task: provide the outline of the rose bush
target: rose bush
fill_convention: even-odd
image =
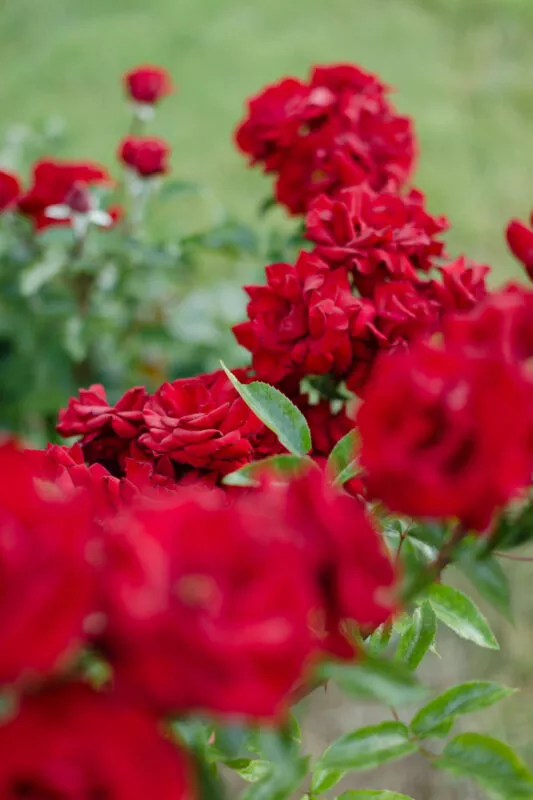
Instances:
[[[242,800],[282,800],[296,796],[318,800],[346,775],[418,752],[444,774],[475,781],[491,796],[511,800],[533,796],[533,774],[507,744],[478,732],[452,732],[457,717],[492,705],[513,692],[495,681],[468,681],[430,699],[415,670],[434,651],[438,623],[484,648],[497,649],[497,639],[474,601],[448,583],[449,568],[462,569],[484,597],[508,615],[510,588],[497,559],[532,540],[533,404],[533,292],[517,284],[490,289],[490,268],[461,255],[449,260],[443,239],[449,220],[429,213],[423,192],[408,186],[417,150],[412,121],[395,113],[383,82],[355,65],[314,67],[308,82],[286,77],[253,97],[235,140],[248,159],[276,177],[275,198],[293,215],[303,215],[303,230],[249,247],[249,229],[226,221],[176,244],[147,243],[142,231],[149,202],[164,191],[171,146],[144,130],[173,84],[165,69],[148,66],[129,71],[123,81],[133,105],[132,126],[117,150],[126,174],[118,182],[99,164],[43,158],[34,164],[30,189],[12,172],[0,172],[0,209],[8,257],[0,264],[8,318],[19,320],[0,340],[0,359],[26,376],[41,372],[40,347],[60,375],[58,407],[25,410],[19,383],[7,381],[1,410],[10,426],[36,436],[35,448],[9,438],[0,444],[0,796],[8,798],[221,800],[229,769],[248,782]],[[178,264],[193,270],[199,256],[224,250],[237,259],[250,251],[266,265],[264,283],[246,281],[246,320],[226,320],[241,348],[238,369],[216,368],[208,352],[175,363],[176,335]],[[391,719],[346,733],[313,760],[301,752],[301,699],[331,680],[350,696],[380,702]],[[514,219],[506,229],[510,248],[531,275],[531,230]],[[345,800],[378,795],[363,790],[337,795]],[[407,796],[384,790],[383,800],[402,800]]]

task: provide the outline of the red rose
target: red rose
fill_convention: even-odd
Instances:
[[[311,208],[306,218],[307,238],[316,244],[316,253],[333,269],[344,267],[353,274],[356,285],[363,295],[371,295],[377,283],[389,279],[403,279],[416,280],[418,271],[427,272],[433,265],[434,258],[443,255],[443,244],[437,238],[449,225],[444,217],[431,217],[424,208],[424,197],[420,192],[413,190],[405,197],[389,191],[375,193],[364,187],[343,190],[335,201],[325,196],[318,199]]]
[[[481,265],[462,256],[456,260],[438,268],[441,274],[441,281],[432,280],[429,284],[420,286],[421,290],[437,301],[443,311],[468,311],[485,298],[488,292],[485,279],[490,272],[490,267],[486,265]]]
[[[348,620],[354,622],[366,633],[389,620],[398,607],[394,592],[396,581],[395,571],[379,535],[366,516],[359,501],[329,486],[320,472],[311,469],[305,476],[290,483],[286,489],[286,502],[284,517],[301,543],[315,579],[322,606],[323,647],[341,657],[353,657],[354,645],[347,640],[344,625]]]
[[[409,351],[386,357],[376,367],[357,417],[362,442],[361,463],[366,472],[366,483],[371,496],[379,498],[392,510],[412,516],[431,517],[458,517],[464,525],[482,531],[489,525],[494,511],[505,503],[530,481],[533,464],[531,445],[532,405],[531,387],[516,365],[505,361],[497,345],[478,355],[470,355],[467,348],[446,340],[443,349],[420,343]]]
[[[101,644],[114,669],[117,689],[143,700],[158,713],[200,711],[269,719],[285,710],[293,684],[300,678],[314,647],[308,625],[317,603],[304,559],[276,512],[275,499],[255,494],[246,496],[229,505],[222,491],[181,490],[168,508],[139,509],[133,519],[125,518],[107,536],[107,616],[109,623]]]
[[[132,169],[141,177],[150,177],[165,174],[170,170],[167,162],[170,155],[170,147],[164,140],[154,137],[137,137],[129,136],[121,142],[119,150],[119,157],[124,164]]]
[[[168,72],[162,68],[155,66],[148,65],[136,67],[124,75],[124,84],[129,95],[135,102],[152,105],[155,104],[162,98],[172,93],[173,88],[170,76]]]
[[[306,118],[309,89],[303,82],[292,78],[288,78],[270,86],[248,100],[249,115],[235,131],[236,142],[241,151],[251,156],[251,164],[264,161],[266,171],[271,171],[277,168],[283,148],[292,144],[304,119]]]
[[[307,83],[289,78],[267,87],[249,101],[248,115],[236,132],[236,142],[240,149],[250,157],[251,163],[262,163],[265,171],[276,173],[276,198],[293,214],[304,213],[315,198],[323,193],[333,196],[342,188],[366,182],[374,189],[381,190],[387,185],[398,188],[407,180],[413,168],[416,148],[410,120],[397,114],[387,98],[388,89],[373,75],[353,65],[342,64],[315,68]]]
[[[354,420],[350,418],[344,407],[336,412],[332,410],[330,400],[323,399],[315,404],[310,404],[305,396],[290,397],[303,413],[309,425],[313,446],[313,456],[328,456],[335,445],[342,438],[354,427]]]
[[[19,451],[13,443],[7,442],[0,446],[0,570],[2,577],[0,592],[0,624],[2,640],[0,651],[0,685],[48,673],[75,653],[83,638],[84,619],[92,610],[93,573],[87,557],[90,529],[89,508],[83,497],[66,492],[42,479],[31,456]]]
[[[517,284],[509,283],[502,290],[490,294],[471,311],[467,314],[449,314],[444,321],[444,329],[449,342],[474,356],[484,355],[488,352],[493,352],[510,363],[522,366],[525,376],[529,378],[529,361],[533,356],[533,292],[525,289]]]
[[[114,698],[79,683],[48,688],[23,700],[18,714],[0,727],[0,795],[4,798],[63,798],[69,800],[84,798],[105,798],[109,800],[192,800],[193,794],[189,779],[189,770],[183,754],[160,734],[154,721],[136,710],[121,704]]]
[[[531,219],[531,227],[529,227],[519,220],[513,219],[508,225],[506,231],[507,242],[512,253],[524,266],[529,277],[533,280],[533,213]]]
[[[383,335],[382,346],[393,347],[399,344],[409,343],[424,335],[432,333],[438,328],[440,313],[440,304],[421,293],[413,283],[407,280],[377,284],[374,293],[374,300],[377,314],[376,321],[376,326]]]
[[[12,209],[16,204],[20,196],[22,189],[19,179],[14,175],[6,171],[0,170],[0,212],[3,212]]]
[[[46,159],[35,163],[33,170],[33,185],[18,201],[19,211],[30,218],[34,224],[37,231],[53,225],[69,223],[69,220],[58,220],[47,216],[46,209],[51,206],[65,204],[75,184],[109,184],[111,180],[109,173],[103,166],[89,162],[74,162]]]
[[[213,373],[163,384],[146,405],[144,415],[147,432],[140,436],[139,442],[149,452],[159,455],[166,455],[177,464],[217,472],[222,475],[233,471],[253,458],[252,438],[265,428],[239,396],[224,372],[218,371]]]
[[[79,398],[70,398],[67,409],[60,409],[57,430],[60,435],[66,437],[81,435],[81,443],[85,457],[91,463],[98,462],[107,465],[112,471],[116,471],[116,462],[129,452],[131,440],[137,437],[144,422],[143,412],[148,396],[144,387],[135,387],[127,391],[114,407],[107,402],[104,386],[95,384],[86,389],[80,389]]]
[[[372,321],[374,313],[370,303],[353,297],[348,279],[342,271],[330,273],[326,264],[307,252],[302,252],[295,265],[273,264],[266,268],[267,286],[245,286],[250,299],[247,309],[249,321],[234,326],[233,330],[238,342],[252,353],[254,370],[259,378],[275,384],[290,376],[294,378],[312,374],[332,374],[340,379],[350,372],[354,351],[353,340],[365,344],[373,336]]]

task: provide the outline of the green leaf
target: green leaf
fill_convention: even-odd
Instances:
[[[314,794],[324,793],[332,788],[344,777],[345,773],[344,771],[326,769],[318,767],[313,772],[311,787],[311,792]]]
[[[292,762],[284,762],[280,764],[270,763],[270,770],[263,779],[256,782],[249,786],[242,795],[241,800],[286,800],[292,796],[308,773],[309,758],[300,758]]]
[[[476,553],[468,550],[459,560],[457,565],[469,579],[483,597],[509,619],[511,615],[510,604],[510,586],[507,576],[499,562],[492,556],[477,558]]]
[[[387,647],[392,635],[392,626],[389,624],[385,624],[376,629],[366,641],[367,652],[372,656],[378,656]]]
[[[409,538],[412,538],[422,542],[437,550],[441,549],[448,535],[448,532],[446,528],[435,523],[424,523],[409,527],[408,534]]]
[[[438,766],[447,770],[458,776],[471,778],[491,792],[495,792],[506,800],[516,800],[533,797],[533,776],[518,756],[508,745],[490,737],[476,733],[465,733],[456,737],[447,744],[442,757],[434,762]]]
[[[450,718],[480,710],[492,705],[514,693],[514,690],[495,682],[483,681],[471,681],[454,686],[432,700],[419,710],[411,722],[410,729],[417,737],[422,738],[431,735],[432,731]]]
[[[360,468],[355,457],[358,448],[359,440],[359,435],[355,428],[337,442],[328,457],[326,469],[331,478],[336,485],[342,485],[360,472]]]
[[[428,602],[424,602],[421,606],[415,608],[411,624],[403,634],[400,639],[395,655],[395,659],[401,661],[414,670],[418,667],[429,649],[434,643],[437,625],[435,613]]]
[[[419,701],[427,694],[427,690],[418,682],[410,669],[401,663],[389,661],[372,656],[368,656],[365,660],[354,664],[331,662],[322,665],[318,670],[318,676],[323,680],[333,680],[347,694],[374,699],[389,705],[397,706]]]
[[[257,782],[263,779],[272,772],[272,763],[267,761],[257,759],[249,762],[247,766],[242,769],[237,770],[241,777],[248,782],[253,783]]]
[[[413,800],[413,798],[398,793],[385,790],[351,790],[340,795],[336,800]]]
[[[307,421],[301,412],[288,398],[275,388],[265,383],[257,381],[249,384],[242,384],[228,369],[222,361],[221,366],[242,398],[261,421],[276,434],[281,444],[294,455],[303,456],[309,452],[312,446],[310,430]]]
[[[459,636],[476,644],[481,647],[492,649],[499,649],[498,643],[486,619],[473,601],[457,589],[441,584],[433,584],[429,591],[429,600],[438,618]]]
[[[290,478],[301,474],[310,467],[314,468],[315,464],[309,458],[287,454],[280,454],[247,464],[235,471],[225,476],[222,482],[226,485],[244,487],[257,486],[259,482],[258,480],[263,473],[273,474],[281,478]]]
[[[406,756],[417,750],[416,744],[410,741],[408,729],[403,723],[390,721],[374,726],[365,727],[342,736],[326,749],[319,761],[320,768],[326,768],[343,771],[354,770],[361,770],[374,768],[385,762]]]
[[[20,278],[20,289],[21,293],[25,298],[35,294],[47,283],[57,276],[63,268],[64,262],[62,255],[50,250],[42,261],[31,265],[22,272]],[[69,231],[70,239],[73,234]]]

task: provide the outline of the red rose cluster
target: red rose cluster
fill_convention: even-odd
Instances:
[[[267,87],[249,101],[248,115],[235,132],[237,145],[250,159],[252,164],[261,164],[265,172],[276,175],[275,195],[278,202],[286,207],[292,215],[305,213],[314,199],[322,194],[333,196],[342,188],[366,183],[375,190],[401,187],[408,179],[414,166],[416,146],[411,120],[398,115],[387,97],[389,90],[376,76],[352,64],[314,67],[307,83],[291,77]]]
[[[366,631],[387,621],[396,608],[395,573],[377,532],[358,501],[328,485],[319,469],[312,469],[291,484],[266,481],[259,489],[231,497],[218,489],[178,486],[163,492],[148,479],[135,485],[135,469],[122,479],[122,492],[111,489],[120,483],[102,464],[83,464],[80,447],[21,452],[10,442],[0,445],[0,466],[5,477],[0,490],[0,566],[3,577],[0,599],[3,645],[0,655],[0,684],[21,696],[16,714],[0,723],[0,795],[5,796],[103,796],[126,800],[153,796],[185,800],[196,796],[187,756],[159,733],[158,721],[174,714],[206,713],[266,720],[278,720],[312,665],[326,654],[353,658],[355,651],[346,623],[350,620]],[[69,409],[72,427],[89,429],[84,447],[93,447],[99,435],[131,442],[143,425],[138,414],[143,395],[135,393],[112,409],[94,389],[82,394],[79,407]],[[94,689],[79,657],[85,650],[105,660],[112,671],[112,682]],[[206,413],[187,414],[175,438],[180,441],[201,432],[193,458],[198,459],[206,428],[194,426]],[[246,410],[228,402],[227,415],[245,421]],[[212,425],[219,424],[216,409],[211,413]],[[101,502],[105,492],[116,502]]]
[[[528,363],[533,355],[531,320],[533,312],[533,294],[511,284],[500,292],[488,297],[469,313],[452,315],[445,320],[442,341],[438,343],[419,343],[410,350],[382,360],[371,381],[357,416],[362,441],[361,462],[366,472],[365,483],[370,496],[379,497],[393,510],[413,516],[457,517],[466,529],[486,531],[495,512],[520,491],[530,485],[533,468],[533,384]]]
[[[92,186],[113,187],[115,183],[106,167],[89,161],[72,162],[51,158],[44,158],[34,163],[32,185],[24,191],[20,177],[0,169],[0,213],[15,212],[29,219],[36,232],[58,225],[75,225],[76,215],[88,218],[92,221],[105,227],[110,227],[123,217],[124,211],[120,206],[113,205],[102,215],[94,215],[95,201],[90,192]],[[142,180],[167,173],[170,150],[168,143],[156,137],[128,136],[120,144],[118,154],[119,160]],[[171,79],[166,71],[158,67],[144,66],[133,69],[124,76],[124,84],[128,94],[135,104],[152,109],[161,99],[172,91]]]
[[[487,294],[485,278],[490,268],[461,259],[438,267],[444,247],[439,235],[447,228],[447,219],[431,216],[426,210],[422,193],[414,190],[404,196],[388,190],[377,193],[365,186],[342,190],[335,199],[322,195],[313,203],[306,218],[306,236],[315,245],[312,253],[302,252],[295,265],[275,264],[266,268],[267,286],[245,286],[250,299],[247,309],[249,319],[233,328],[238,342],[251,352],[253,367],[259,378],[273,384],[296,382],[309,375],[329,375],[345,383],[350,390],[361,394],[377,356],[381,351],[402,348],[419,338],[437,331],[447,312],[470,309]],[[431,268],[439,269],[440,279],[426,277]]]

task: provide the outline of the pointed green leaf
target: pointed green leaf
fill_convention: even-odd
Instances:
[[[323,680],[333,680],[347,694],[374,699],[389,705],[397,706],[419,701],[427,694],[426,689],[418,682],[409,668],[402,664],[371,656],[367,656],[363,661],[354,664],[331,662],[322,665],[318,670],[318,677]]]
[[[433,584],[429,591],[429,600],[437,617],[460,637],[473,642],[479,646],[491,649],[499,649],[498,643],[486,619],[474,602],[460,591],[447,585],[439,584]]]
[[[311,785],[311,792],[314,794],[321,794],[331,789],[344,777],[345,773],[344,771],[326,769],[318,767],[314,770]]]
[[[229,371],[222,361],[222,367],[231,382],[242,398],[261,421],[276,434],[281,444],[294,455],[303,456],[310,451],[312,446],[310,430],[307,421],[301,412],[288,398],[275,388],[265,383],[257,381],[249,384],[243,384]]]
[[[337,798],[337,800],[413,800],[413,798],[398,793],[385,790],[352,790],[344,793]]]
[[[490,792],[495,792],[504,800],[519,800],[533,797],[533,776],[526,766],[512,749],[502,742],[487,736],[476,733],[465,733],[456,737],[447,744],[442,757],[434,762],[438,766],[451,772],[456,775],[473,779]]]
[[[301,474],[310,467],[315,467],[314,462],[309,458],[287,454],[282,454],[273,456],[247,464],[235,471],[227,475],[222,479],[225,485],[242,487],[257,486],[259,478],[265,473],[277,476],[281,478],[290,478]]]
[[[505,616],[510,618],[511,614],[510,607],[510,586],[507,576],[499,562],[493,557],[476,558],[466,555],[459,559],[458,565],[462,572],[466,575],[482,596],[486,599]]]
[[[403,634],[400,639],[395,655],[395,659],[401,661],[413,670],[417,668],[423,659],[429,649],[434,643],[437,625],[435,613],[428,602],[424,602],[421,606],[415,608],[411,624]]]
[[[444,722],[450,718],[480,710],[492,705],[514,693],[514,690],[495,682],[485,681],[471,681],[454,686],[432,700],[417,712],[410,725],[411,731],[418,737],[423,738],[429,735]]]
[[[342,771],[371,769],[385,762],[403,757],[417,750],[416,744],[410,741],[407,727],[403,723],[390,721],[374,726],[365,727],[342,736],[326,749],[319,761],[318,767]]]
[[[269,763],[270,769],[266,774],[264,778],[251,784],[242,795],[241,800],[286,800],[292,797],[304,778],[308,774],[309,758],[299,758],[294,761],[277,764]]]
[[[337,485],[342,485],[359,473],[360,469],[355,456],[359,445],[359,435],[355,428],[339,440],[329,455],[327,463],[327,471],[333,482]]]
[[[238,769],[239,775],[245,780],[250,783],[254,783],[263,779],[272,772],[272,764],[267,761],[257,759],[255,760],[251,760],[244,768]]]

